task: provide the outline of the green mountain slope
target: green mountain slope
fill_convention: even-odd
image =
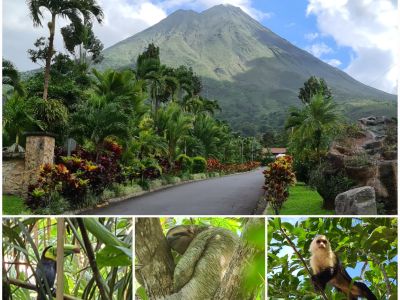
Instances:
[[[220,118],[228,120],[234,129],[242,131],[246,134],[253,134],[271,127],[275,128],[282,127],[288,106],[301,104],[297,98],[298,90],[311,75],[323,77],[332,89],[335,98],[349,117],[356,118],[372,114],[395,116],[397,111],[396,96],[388,94],[360,83],[342,71],[323,62],[307,52],[296,47],[266,28],[246,14],[240,9],[232,6],[218,5],[201,13],[179,10],[157,24],[109,48],[104,51],[105,60],[97,68],[114,68],[133,66],[139,53],[143,52],[149,43],[154,43],[159,46],[162,63],[173,66],[186,65],[191,67],[202,77],[204,84],[204,96],[218,99],[222,108]]]

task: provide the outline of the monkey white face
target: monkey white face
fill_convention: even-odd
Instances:
[[[310,246],[310,252],[312,253],[319,250],[326,251],[330,251],[331,249],[330,243],[329,242],[325,235],[317,235],[312,242]]]

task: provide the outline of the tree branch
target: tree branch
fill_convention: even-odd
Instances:
[[[279,225],[279,228],[284,237],[295,252],[303,264],[308,273],[309,273],[310,277],[312,277],[312,274],[307,264],[300,253],[298,251],[296,248],[296,247],[286,233],[282,227],[280,223]],[[316,287],[317,286],[320,292],[322,297],[326,300],[329,300],[324,291],[317,283]]]
[[[9,283],[16,286],[26,289],[32,290],[35,291],[39,291],[39,289],[34,285],[28,282],[27,282],[12,278],[7,278],[9,279]],[[68,295],[63,295],[63,299],[66,300],[80,300],[82,299],[78,298]],[[55,296],[55,294],[52,295]]]
[[[85,245],[85,247],[86,253],[88,257],[90,266],[91,266],[94,276],[94,278],[97,284],[100,294],[102,300],[108,300],[108,293],[107,288],[104,283],[103,279],[100,274],[95,258],[95,257],[85,226],[82,218],[76,218],[77,222],[80,229],[83,241]]]

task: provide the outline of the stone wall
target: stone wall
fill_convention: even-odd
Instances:
[[[53,164],[54,158],[55,141],[54,137],[43,135],[29,135],[26,140],[26,145],[25,156],[22,152],[17,155],[14,153],[3,153],[3,193],[22,196],[26,195],[29,184],[36,184],[39,175],[40,167],[44,164]]]
[[[53,164],[54,159],[54,155],[55,141],[54,137],[44,135],[40,136],[33,135],[31,136],[27,136],[26,142],[25,163],[25,169],[27,173],[25,179],[25,184],[26,188],[29,184],[35,184],[38,178],[40,167],[44,164]]]
[[[6,194],[18,195],[22,195],[24,186],[25,164],[23,156],[22,158],[17,158],[3,159],[3,165],[2,169],[3,173],[3,193]]]

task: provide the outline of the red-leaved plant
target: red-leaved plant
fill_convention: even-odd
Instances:
[[[263,187],[265,191],[265,199],[274,210],[275,214],[279,214],[280,209],[282,208],[283,204],[289,196],[289,186],[296,184],[296,178],[294,173],[292,169],[292,165],[293,161],[291,156],[286,155],[276,159],[275,161],[269,164],[266,169],[263,173],[265,178],[265,183]]]

